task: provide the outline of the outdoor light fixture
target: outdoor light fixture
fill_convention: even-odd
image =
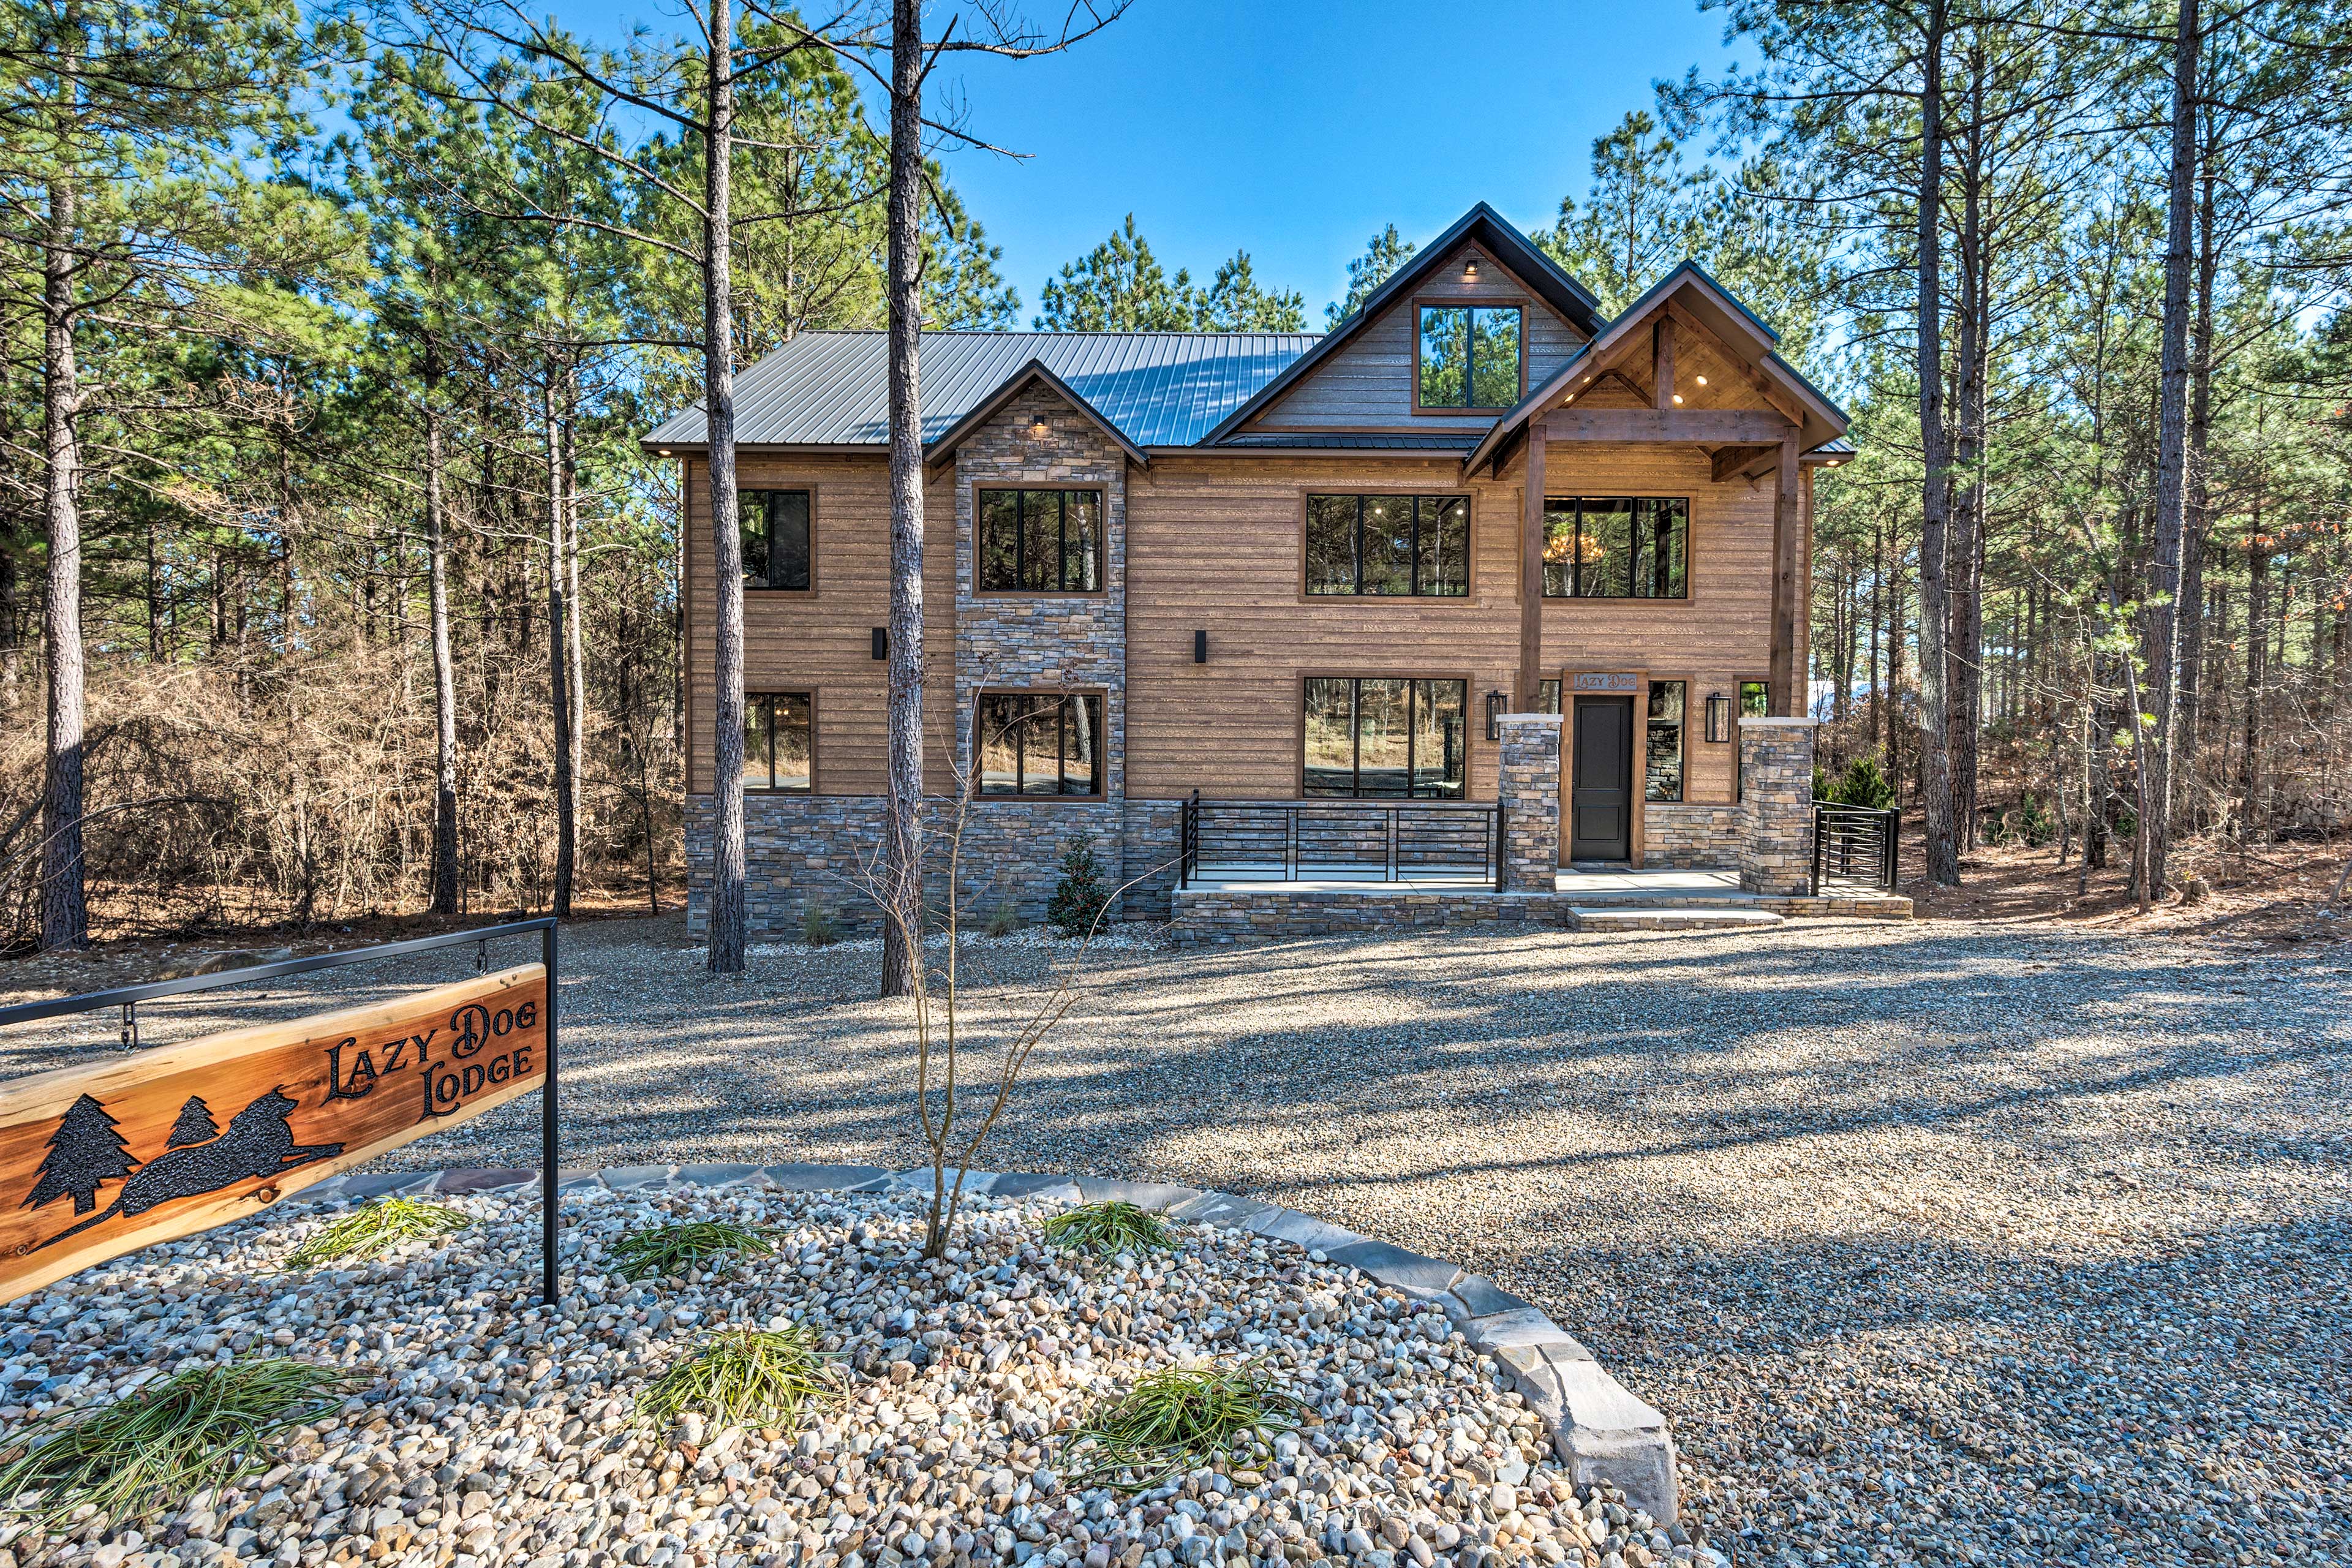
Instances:
[[[664,458],[668,458],[671,454],[669,449],[657,449],[657,456]]]
[[[1708,384],[1707,378],[1703,375],[1698,375],[1695,378],[1697,385],[1704,386]]]
[[[1208,662],[1208,632],[1204,629],[1197,629],[1193,632],[1192,653],[1192,661],[1196,664],[1204,664]]]
[[[1497,689],[1490,689],[1486,698],[1488,741],[1499,741],[1499,720],[1505,705],[1505,695]]]
[[[1674,404],[1679,405],[1685,401],[1681,395],[1673,395],[1672,400]]]
[[[1029,437],[1034,441],[1043,441],[1050,437],[1051,430],[1049,425],[1043,416],[1039,415],[1034,417],[1028,430]]]
[[[887,627],[877,626],[872,628],[871,637],[872,658],[877,661],[888,658],[888,636]]]
[[[1709,742],[1725,742],[1731,739],[1734,703],[1731,698],[1718,692],[1710,694],[1706,700],[1706,735]]]
[[[1475,282],[1478,275],[1478,261],[1474,258],[1467,261],[1464,273],[1465,280]]]

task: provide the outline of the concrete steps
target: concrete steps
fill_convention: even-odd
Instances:
[[[1576,905],[1571,908],[1578,931],[1683,931],[1716,929],[1761,929],[1784,925],[1786,917],[1768,910],[1738,908],[1716,903],[1686,905],[1624,903]]]

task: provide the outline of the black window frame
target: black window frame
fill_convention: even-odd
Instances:
[[[739,535],[748,531],[746,525],[756,501],[762,571],[760,580],[753,579],[749,563],[751,552],[746,549],[742,587],[749,592],[813,594],[815,585],[814,515],[814,489],[809,486],[738,489]],[[781,498],[798,495],[802,500],[801,529],[803,534],[802,581],[797,584],[774,582],[778,561],[776,543],[776,503]]]
[[[1685,496],[1547,496],[1545,500],[1545,564],[1543,595],[1546,599],[1596,599],[1619,602],[1688,603],[1691,599],[1690,500]],[[1584,584],[1585,507],[1630,504],[1634,521],[1630,526],[1633,563],[1628,568],[1628,586],[1639,579],[1643,563],[1654,556],[1642,548],[1641,509],[1645,504],[1679,508],[1680,559],[1679,592],[1675,594],[1585,592]],[[1566,551],[1555,560],[1556,517],[1563,514],[1571,518]],[[1566,587],[1556,592],[1554,585],[1556,568]],[[1654,584],[1656,574],[1654,567],[1649,575]],[[1654,530],[1650,542],[1654,549]]]
[[[1414,300],[1412,394],[1414,411],[1439,414],[1502,412],[1515,405],[1527,389],[1528,309],[1524,303],[1500,300]],[[1428,403],[1424,397],[1423,349],[1427,340],[1426,314],[1438,311],[1465,311],[1463,372],[1463,403]],[[1478,312],[1514,313],[1518,319],[1516,362],[1512,373],[1513,397],[1507,403],[1481,403],[1471,401],[1477,384],[1477,317]]]
[[[973,500],[974,595],[1002,595],[1100,596],[1107,591],[1108,489],[1101,486],[1049,486],[991,485],[975,487]],[[1056,501],[1055,561],[1056,587],[1028,587],[1029,498],[1053,496]],[[1096,521],[1092,557],[1096,587],[1072,587],[1066,585],[1070,559],[1068,499],[1073,495],[1088,497],[1094,503]],[[1013,497],[1013,582],[1010,584],[990,583],[987,574],[993,555],[989,546],[989,497]]]
[[[1468,599],[1475,557],[1471,543],[1472,512],[1469,495],[1445,492],[1309,492],[1305,499],[1302,542],[1302,594],[1310,598],[1418,598]],[[1364,537],[1369,503],[1378,500],[1411,500],[1413,510],[1408,589],[1402,594],[1366,590]],[[1353,586],[1346,589],[1317,588],[1313,564],[1316,509],[1318,501],[1353,501],[1355,513],[1351,542]],[[1424,516],[1441,516],[1447,506],[1457,501],[1461,508],[1461,576],[1458,591],[1423,589],[1422,572]]]
[[[1465,678],[1438,677],[1307,675],[1300,679],[1299,695],[1301,721],[1299,786],[1302,799],[1412,799],[1467,800],[1470,736],[1469,682]],[[1405,792],[1366,792],[1363,787],[1361,753],[1362,722],[1361,685],[1366,681],[1403,681],[1407,687]],[[1349,731],[1350,742],[1349,787],[1346,792],[1310,785],[1307,765],[1308,695],[1317,681],[1346,681],[1349,685]],[[1419,729],[1417,715],[1423,687],[1440,685],[1459,688],[1461,738],[1457,756],[1459,770],[1451,791],[1423,792],[1419,784],[1415,744]]]
[[[814,689],[777,689],[746,692],[743,700],[747,731],[751,729],[750,718],[756,711],[764,715],[758,728],[763,741],[762,771],[769,782],[761,785],[751,783],[754,770],[748,733],[740,788],[742,794],[813,795],[816,768],[814,751],[816,694]],[[807,735],[808,783],[793,786],[775,783],[776,726],[776,703],[779,699],[796,699],[803,704]]]
[[[974,767],[979,773],[975,794],[991,800],[1103,800],[1108,795],[1107,723],[1107,693],[1097,689],[1045,690],[993,688],[982,690],[975,700]],[[1013,721],[1016,767],[1012,789],[990,786],[984,763],[989,735],[991,705],[1004,700],[1055,701],[1056,705],[1053,728],[1055,789],[1050,792],[1027,790],[1028,758],[1034,748],[1042,755],[1043,723],[1022,718]],[[1080,726],[1092,731],[1094,789],[1089,793],[1067,790],[1073,704],[1082,700],[1091,703],[1091,719]]]
[[[1680,804],[1688,795],[1690,681],[1679,679],[1649,679],[1643,711],[1643,800],[1649,804]],[[1675,784],[1673,794],[1658,793],[1654,768],[1653,752],[1658,732],[1668,730],[1675,731]],[[1677,711],[1670,718],[1659,718],[1657,710],[1661,692],[1667,688],[1678,689]]]

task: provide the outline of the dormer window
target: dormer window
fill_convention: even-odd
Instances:
[[[1452,305],[1423,304],[1418,311],[1416,405],[1423,411],[1502,411],[1516,405],[1522,394],[1523,313],[1521,306]]]

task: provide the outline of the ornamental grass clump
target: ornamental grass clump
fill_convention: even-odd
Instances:
[[[1046,1218],[1043,1228],[1047,1242],[1067,1250],[1089,1250],[1106,1254],[1141,1249],[1172,1249],[1175,1244],[1170,1229],[1158,1216],[1130,1202],[1112,1200],[1076,1206]]]
[[[1165,1370],[1147,1373],[1122,1397],[1095,1413],[1078,1431],[1077,1444],[1091,1442],[1097,1450],[1083,1481],[1132,1490],[1160,1486],[1180,1473],[1217,1462],[1251,1457],[1269,1447],[1276,1434],[1295,1428],[1305,1414],[1304,1405],[1275,1386],[1271,1373],[1258,1362]]]
[[[334,1261],[378,1258],[405,1242],[446,1235],[469,1228],[475,1223],[470,1215],[442,1205],[397,1197],[373,1203],[335,1220],[288,1254],[284,1261],[289,1268],[306,1268]]]
[[[608,1251],[621,1278],[634,1281],[658,1276],[680,1276],[711,1258],[728,1254],[765,1255],[775,1251],[773,1241],[764,1232],[726,1221],[703,1221],[679,1224],[666,1224],[631,1232],[612,1245]]]
[[[798,1324],[778,1331],[735,1329],[714,1331],[693,1354],[674,1363],[637,1397],[638,1415],[658,1426],[667,1426],[689,1410],[703,1412],[719,1426],[762,1426],[790,1431],[804,1406],[828,1401],[835,1390],[836,1370],[818,1348],[818,1336],[812,1328]]]
[[[196,1367],[157,1381],[102,1406],[37,1415],[16,1428],[0,1473],[0,1498],[18,1511],[47,1520],[62,1519],[87,1502],[110,1520],[123,1522],[176,1504],[200,1489],[220,1489],[262,1468],[263,1450],[282,1431],[333,1413],[340,1406],[345,1378],[334,1369],[283,1357],[263,1357]]]

